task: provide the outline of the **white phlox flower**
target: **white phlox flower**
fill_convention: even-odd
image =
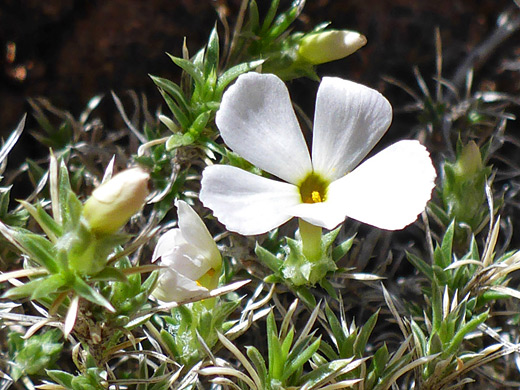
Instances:
[[[219,251],[211,235],[201,219],[193,209],[185,201],[176,201],[178,212],[178,228],[171,229],[160,237],[153,254],[152,263],[160,258],[160,265],[167,267],[161,269],[157,286],[151,294],[163,302],[179,302],[208,291],[216,287],[221,268],[222,259]]]
[[[357,166],[386,132],[392,120],[391,104],[378,92],[365,86],[339,78],[325,77],[320,84],[317,95],[312,143],[312,154],[310,154],[290,101],[289,93],[283,82],[274,75],[251,72],[240,76],[224,95],[215,119],[223,140],[234,152],[261,169],[284,181],[268,179],[231,166],[215,165],[206,167],[203,173],[200,199],[229,230],[245,235],[261,234],[279,226],[293,217],[298,217],[315,226],[332,229],[349,217],[380,228],[391,230],[400,229],[416,220],[430,198],[436,174],[427,150],[416,140],[406,140],[395,143]]]

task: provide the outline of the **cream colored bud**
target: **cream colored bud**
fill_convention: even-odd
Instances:
[[[346,57],[357,51],[367,43],[366,37],[354,31],[342,30],[330,30],[307,35],[301,40],[298,54],[305,60],[315,65],[333,61]]]
[[[148,186],[149,174],[139,168],[131,168],[119,173],[95,189],[90,197],[84,205],[83,214],[88,223],[90,228],[93,233],[102,235],[109,234],[113,234],[126,224],[129,219],[144,206],[145,200],[148,194]]]

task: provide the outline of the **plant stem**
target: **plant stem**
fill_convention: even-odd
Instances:
[[[318,261],[321,257],[321,248],[322,228],[311,224],[299,218],[299,230],[302,242],[302,251],[308,260],[312,262]]]

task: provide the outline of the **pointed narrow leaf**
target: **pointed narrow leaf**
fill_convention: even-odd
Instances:
[[[76,292],[80,296],[88,300],[105,308],[111,312],[115,312],[115,310],[109,301],[93,288],[90,286],[78,276],[74,280],[72,287]]]
[[[35,300],[40,298],[47,297],[54,293],[57,293],[61,287],[65,286],[67,282],[65,278],[60,274],[55,274],[47,277],[40,281],[36,286],[31,295],[31,299]]]
[[[278,16],[272,26],[268,31],[267,36],[271,39],[277,38],[281,34],[286,31],[290,24],[298,17],[302,10],[305,4],[305,0],[294,0],[289,9]]]
[[[278,334],[273,312],[271,311],[267,318],[267,331],[268,351],[269,371],[269,375],[271,379],[280,379],[283,373],[284,363],[280,342],[278,338]]]
[[[373,314],[362,327],[360,332],[354,344],[354,349],[357,357],[362,357],[366,350],[366,346],[369,338],[376,324],[378,318],[379,310]]]
[[[276,15],[280,0],[272,0],[271,3],[270,7],[268,10],[263,22],[261,31],[260,31],[259,35],[262,36],[268,30]]]
[[[18,124],[17,127],[11,134],[7,140],[2,146],[0,150],[0,165],[2,164],[18,140],[22,133],[25,125],[27,114],[24,114],[22,118]]]
[[[239,64],[227,70],[218,78],[215,96],[215,99],[220,100],[221,96],[225,89],[228,85],[242,74],[250,71],[255,69],[259,66],[263,64],[266,60],[262,59]]]
[[[211,31],[205,54],[204,69],[204,78],[207,79],[212,74],[216,74],[219,60],[219,39],[216,26]]]
[[[45,370],[48,376],[53,380],[62,386],[68,389],[72,388],[72,380],[74,377],[73,375],[63,371],[57,370]]]
[[[253,346],[247,346],[246,351],[247,355],[255,367],[260,379],[262,386],[261,388],[264,389],[266,388],[266,383],[268,379],[267,369],[265,363],[264,359],[258,350],[258,349]]]
[[[259,13],[257,4],[255,0],[251,0],[249,4],[249,19],[250,31],[255,32],[259,29]]]
[[[110,267],[105,267],[103,270],[98,273],[93,277],[92,276],[92,280],[101,281],[116,281],[124,283],[128,283],[128,279],[124,273],[120,270],[116,268]]]
[[[179,123],[182,129],[186,130],[189,128],[191,121],[188,117],[182,110],[164,90],[160,89],[159,91],[175,118]]]
[[[155,84],[165,92],[169,94],[175,101],[180,108],[185,112],[189,111],[188,110],[188,103],[181,88],[173,82],[167,79],[150,75],[151,78]]]
[[[168,55],[175,64],[181,68],[192,77],[196,84],[200,86],[204,86],[204,77],[202,72],[195,64],[188,60],[170,55],[169,53]]]
[[[58,273],[59,268],[55,258],[55,252],[53,244],[45,238],[41,236],[22,229],[15,229],[17,230],[12,230],[14,238],[30,257],[34,261],[48,269],[52,273]]]
[[[417,256],[412,253],[407,251],[406,254],[408,260],[415,268],[426,276],[429,280],[433,280],[433,272],[431,266],[429,265],[423,260]]]
[[[321,340],[321,335],[308,347],[299,354],[294,357],[294,358],[287,361],[284,367],[283,374],[281,379],[284,381],[288,379],[296,370],[301,368],[312,356],[319,348]]]
[[[278,258],[273,254],[266,249],[260,246],[257,241],[255,248],[255,253],[258,257],[261,262],[274,272],[278,273],[282,264],[282,260]]]
[[[352,246],[355,238],[355,235],[354,235],[337,246],[333,249],[332,254],[332,258],[334,262],[336,262],[340,260],[344,255],[348,253]]]

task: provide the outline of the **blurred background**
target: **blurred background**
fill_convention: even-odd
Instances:
[[[240,4],[238,0],[1,0],[0,8],[0,135],[4,137],[12,130],[25,112],[32,112],[26,98],[44,96],[54,105],[77,116],[94,95],[107,94],[100,111],[105,124],[118,126],[118,113],[109,94],[111,89],[122,97],[128,89],[146,95],[152,113],[163,101],[147,74],[156,75],[178,81],[181,72],[164,53],[180,56],[184,37],[192,55],[203,46],[219,14],[233,27]],[[443,77],[451,79],[472,50],[493,34],[503,12],[519,7],[511,0],[347,0],[309,0],[296,25],[299,30],[308,31],[318,23],[330,20],[332,28],[357,30],[368,37],[368,45],[351,57],[318,67],[319,75],[337,75],[359,81],[381,90],[396,107],[410,102],[410,97],[400,89],[383,81],[382,76],[387,76],[417,88],[412,66],[418,66],[428,84],[435,73],[435,27],[439,28],[443,51]],[[476,62],[475,88],[518,94],[520,90],[520,35],[517,31],[494,48],[488,57]],[[308,81],[296,80],[292,87],[297,94],[305,97]],[[312,111],[314,96],[309,94],[308,105]],[[291,2],[281,0],[280,9],[286,8]],[[258,0],[260,8],[265,7],[270,1]],[[27,129],[37,124],[29,118]],[[223,33],[223,24],[218,22],[219,33]],[[305,109],[307,98],[300,98]]]

